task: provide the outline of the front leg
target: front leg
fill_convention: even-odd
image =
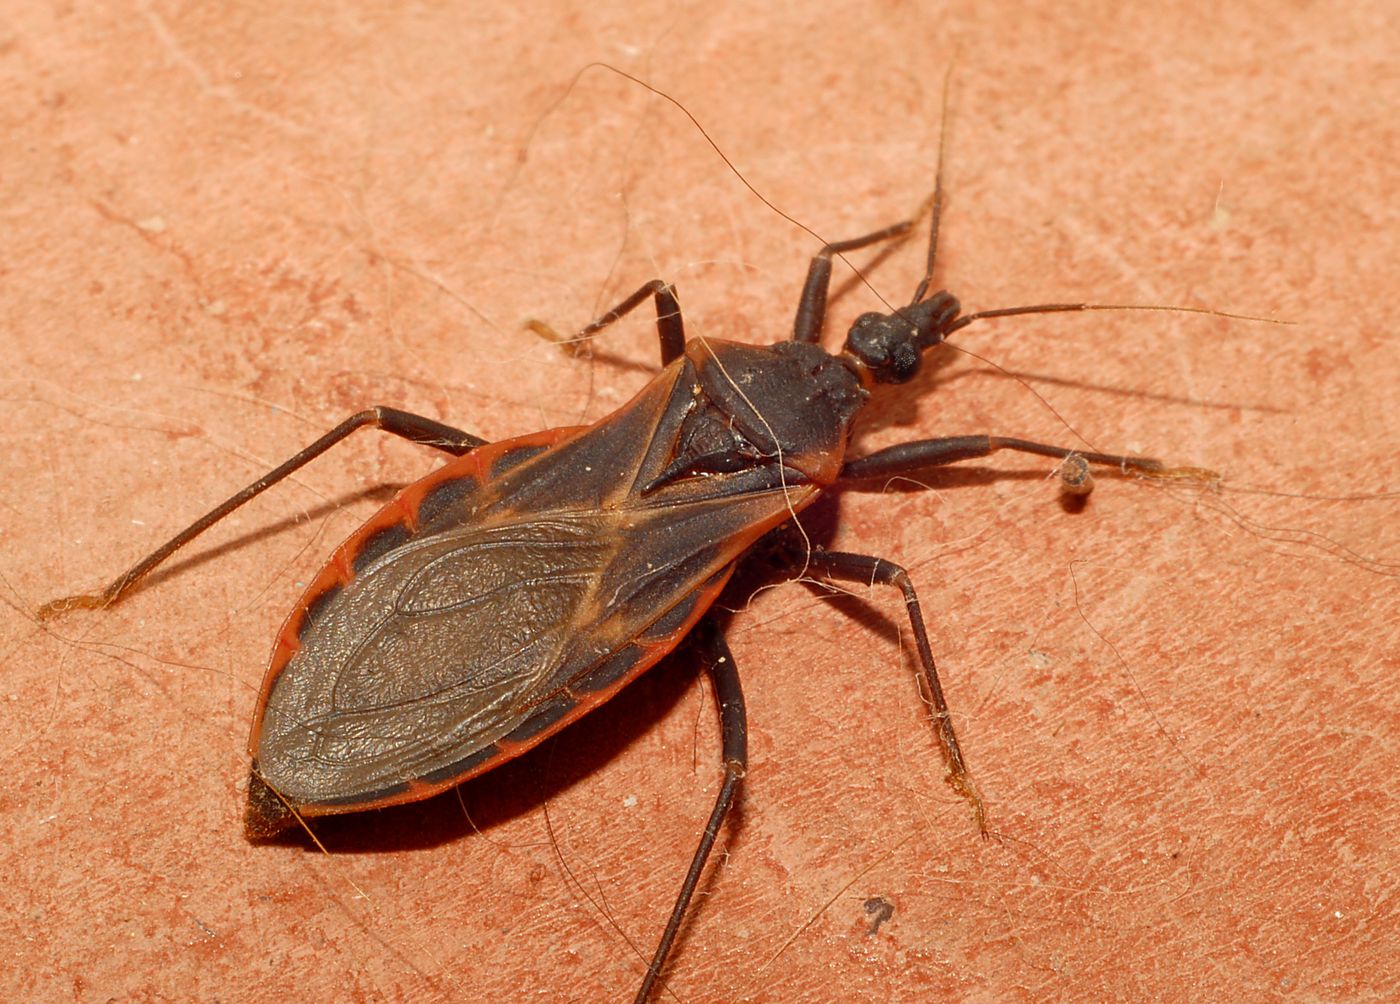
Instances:
[[[974,435],[921,440],[896,445],[843,463],[839,481],[864,480],[907,476],[929,468],[987,456],[1003,449],[1062,459],[1078,457],[1091,464],[1116,468],[1121,471],[1158,479],[1193,478],[1203,480],[1216,480],[1219,476],[1207,469],[1191,467],[1167,467],[1158,460],[1139,456],[1107,454],[1055,446],[1015,438]]]
[[[794,323],[792,341],[814,343],[819,342],[824,324],[831,276],[831,259],[833,255],[857,250],[885,240],[901,239],[908,234],[916,219],[909,219],[853,239],[827,244],[811,260],[800,298]]]

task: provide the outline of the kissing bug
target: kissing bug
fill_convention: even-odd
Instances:
[[[279,633],[254,714],[246,827],[249,837],[267,837],[303,819],[414,801],[444,790],[518,755],[603,702],[693,634],[708,663],[720,706],[725,779],[636,999],[651,996],[747,764],[745,713],[739,675],[719,627],[706,613],[744,555],[834,487],[895,477],[1007,449],[1105,466],[1154,477],[1194,475],[1145,458],[1077,451],[1024,440],[978,435],[918,440],[859,457],[845,455],[859,411],[879,385],[905,383],[917,373],[925,351],[974,321],[1011,315],[1101,309],[1087,304],[1048,304],[963,314],[951,293],[930,291],[942,198],[941,169],[931,204],[926,272],[904,307],[858,317],[838,353],[820,347],[833,255],[907,237],[919,216],[821,249],[809,265],[790,339],[762,347],[685,336],[676,292],[660,279],[648,283],[579,332],[589,338],[650,299],[656,312],[663,369],[630,403],[593,425],[549,430],[492,444],[434,420],[382,406],[359,412],[192,524],[98,593],[53,601],[41,613],[114,604],[165,559],[217,521],[361,428],[372,426],[452,455],[447,464],[405,489],[340,546],[306,590]],[[829,577],[896,586],[905,599],[923,681],[952,785],[969,803],[984,834],[985,816],[959,746],[913,585],[904,569],[879,557],[801,549],[789,555],[794,565]]]

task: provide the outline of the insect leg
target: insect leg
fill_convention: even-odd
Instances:
[[[41,621],[71,609],[101,608],[113,604],[173,553],[227,515],[362,428],[370,426],[422,445],[430,446],[457,456],[485,444],[485,440],[425,417],[383,406],[377,406],[354,414],[292,457],[220,504],[141,560],[97,593],[68,596],[45,603],[36,614]]]
[[[904,595],[935,728],[949,768],[948,784],[972,805],[977,826],[984,837],[988,834],[983,803],[971,781],[953,726],[950,712],[939,680],[918,598],[906,570],[900,566],[881,558],[844,552],[834,552],[814,549],[804,555],[806,567],[830,578],[898,587]]]
[[[719,625],[710,619],[703,622],[692,636],[706,662],[714,686],[721,722],[724,780],[661,939],[648,966],[644,980],[635,998],[635,1004],[644,1004],[657,983],[723,822],[732,806],[739,784],[747,769],[747,728],[745,706],[737,668]]]
[[[1058,458],[1081,457],[1089,463],[1114,467],[1126,473],[1133,472],[1151,477],[1210,476],[1211,472],[1193,468],[1167,468],[1159,461],[1151,458],[1100,453],[1054,446],[1014,438],[974,435],[920,440],[888,447],[866,456],[846,461],[839,476],[841,480],[869,479],[913,474],[920,470],[985,456],[1004,449]]]
[[[812,258],[799,301],[794,323],[793,341],[817,343],[820,339],[825,318],[831,273],[831,256],[857,250],[882,241],[905,237],[917,220],[909,219],[859,237],[826,245]]]
[[[663,366],[683,354],[686,341],[681,313],[674,287],[664,280],[653,278],[616,306],[587,325],[571,338],[562,338],[550,327],[543,322],[535,320],[527,321],[527,328],[555,343],[580,345],[633,310],[649,297],[654,299],[657,318],[657,326]]]

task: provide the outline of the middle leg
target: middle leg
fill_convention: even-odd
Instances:
[[[681,312],[674,287],[663,279],[652,279],[613,308],[591,322],[570,339],[562,337],[543,321],[531,320],[525,325],[535,333],[558,344],[583,345],[596,334],[622,318],[650,297],[654,300],[662,364],[666,365],[683,354],[686,340]]]
[[[950,711],[938,675],[918,598],[907,571],[902,567],[879,557],[813,549],[791,555],[795,563],[833,579],[894,586],[902,591],[910,622],[933,723],[949,769],[947,781],[954,790],[971,804],[978,829],[984,839],[988,834],[984,805],[972,782],[954,728]]]

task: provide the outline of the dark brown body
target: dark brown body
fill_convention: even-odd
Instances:
[[[253,783],[246,822],[251,835],[268,835],[303,817],[417,800],[482,772],[529,748],[608,698],[675,647],[715,599],[738,559],[758,538],[808,506],[840,474],[851,419],[865,395],[854,372],[820,347],[790,342],[761,347],[696,339],[628,404],[592,426],[544,432],[475,449],[407,488],[335,551],[279,633],[249,738]]]

